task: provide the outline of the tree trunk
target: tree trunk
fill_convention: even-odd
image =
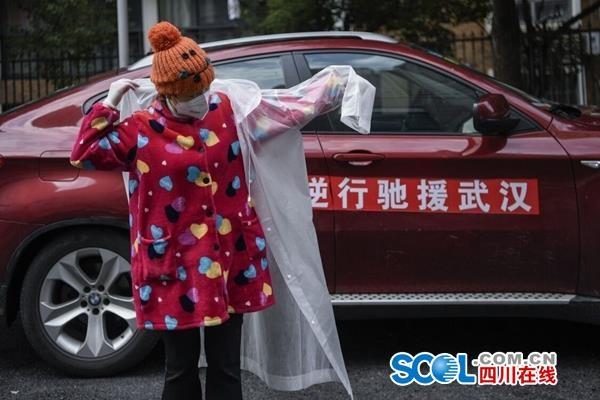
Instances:
[[[522,35],[519,24],[517,9],[514,0],[493,0],[492,38],[495,54],[495,67],[494,65],[495,76],[500,80],[520,88],[522,84],[521,70],[522,50]]]

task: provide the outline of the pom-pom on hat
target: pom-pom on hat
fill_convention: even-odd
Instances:
[[[154,52],[150,79],[154,84],[159,94],[181,96],[198,95],[208,89],[215,76],[214,69],[206,52],[192,39],[182,35],[177,27],[166,21],[160,21],[149,29],[148,38]]]

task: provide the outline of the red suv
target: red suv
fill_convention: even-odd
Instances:
[[[330,64],[348,64],[377,87],[370,135],[360,135],[340,123],[339,109],[314,119],[302,129],[320,249],[332,301],[339,317],[490,315],[531,316],[600,321],[597,305],[600,298],[600,118],[593,112],[541,100],[434,54],[380,35],[360,32],[313,32],[243,38],[202,44],[214,62],[218,77],[252,79],[262,88],[287,88],[301,82]],[[83,114],[106,95],[110,82],[116,79],[149,77],[151,55],[126,69],[98,76],[92,81],[0,115],[0,234],[4,241],[0,251],[0,321],[10,324],[20,312],[26,336],[42,357],[66,371],[91,376],[114,373],[141,361],[156,343],[157,335],[135,329],[131,292],[126,191],[120,172],[82,170],[70,166],[69,154]]]

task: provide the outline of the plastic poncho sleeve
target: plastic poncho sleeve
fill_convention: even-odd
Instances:
[[[89,113],[84,117],[70,155],[70,163],[77,168],[88,169],[129,171],[137,149],[137,129],[135,119],[131,116],[120,122],[120,111],[100,103],[95,103]]]
[[[259,105],[241,122],[247,124],[253,140],[262,141],[271,138],[294,128],[300,129],[317,116],[331,111],[341,106],[341,121],[352,129],[364,134],[370,133],[371,112],[375,94],[375,87],[365,79],[356,74],[353,68],[348,65],[331,65],[318,72],[310,78],[288,89],[261,89],[261,99]]]

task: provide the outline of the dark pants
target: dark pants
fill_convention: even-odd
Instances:
[[[227,321],[221,324],[204,328],[204,343],[207,366],[206,381],[206,400],[242,400],[240,360],[241,330],[244,315],[240,313],[232,313]],[[200,327],[191,329],[171,330],[161,331],[165,350],[165,381],[162,396],[162,400],[184,400],[189,399],[202,400],[202,389],[199,374],[198,364],[200,353]]]

